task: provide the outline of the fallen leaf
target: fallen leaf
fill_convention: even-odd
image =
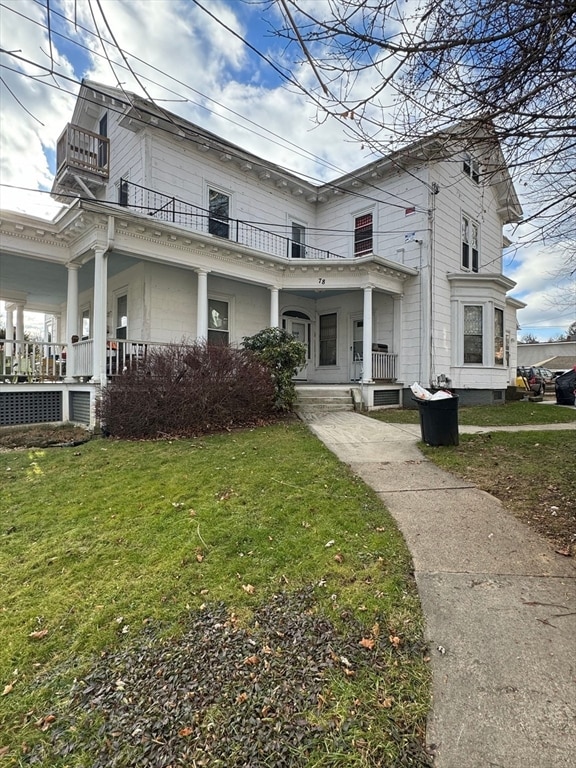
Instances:
[[[385,708],[391,708],[392,705],[394,701],[394,697],[386,697],[382,702],[382,707]]]
[[[571,549],[568,545],[567,547],[560,549],[556,549],[555,551],[556,553],[565,557],[571,557]]]
[[[257,665],[259,662],[259,658],[256,654],[246,658],[243,663],[247,665]]]
[[[41,639],[45,637],[48,633],[48,629],[44,629],[42,630],[34,631],[30,633],[29,632],[29,637],[33,639]]]
[[[380,633],[380,626],[378,622],[377,622],[372,626],[371,631],[372,635],[376,638],[378,638]]]
[[[359,643],[362,647],[369,649],[373,649],[375,645],[375,643],[374,639],[370,638],[362,638]]]
[[[334,557],[334,560],[339,563],[342,563],[344,560],[344,558],[342,554],[341,553],[337,553]]]
[[[240,704],[245,702],[246,700],[247,702],[248,697],[247,693],[243,692],[239,694],[236,700],[236,703]]]
[[[250,594],[254,594],[255,590],[255,588],[253,585],[249,584],[245,585],[242,585],[242,589],[247,593]]]
[[[178,733],[180,737],[185,737],[189,736],[193,733],[193,729],[190,727],[185,727],[181,729],[180,729]]]
[[[393,646],[394,648],[398,649],[401,644],[401,638],[398,638],[400,637],[394,635],[390,635],[389,638],[390,642]]]
[[[198,551],[196,554],[196,559],[198,563],[201,563],[203,561],[204,557],[202,551]]]
[[[344,668],[343,672],[344,670],[345,675],[351,677],[355,675],[355,674],[354,670],[346,668]]]
[[[3,691],[2,696],[4,696],[12,692],[14,685],[14,683],[10,683],[5,686]]]
[[[50,714],[43,718],[42,718],[36,722],[37,727],[39,727],[43,731],[47,731],[51,725],[56,719],[55,715]]]

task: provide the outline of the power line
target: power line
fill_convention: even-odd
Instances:
[[[294,143],[284,138],[264,127],[265,131],[281,141],[283,147],[288,145],[294,148],[295,153],[307,159],[311,159],[316,163],[336,171],[341,174],[349,175],[355,179],[354,172],[348,173],[344,171],[336,165],[317,156],[308,150],[304,150]],[[193,88],[184,82],[175,78],[163,70],[149,64],[144,60],[130,53],[131,57],[163,75],[173,81],[185,87],[203,98],[240,117],[246,122],[259,128],[263,127],[246,117],[232,110],[216,100]],[[260,56],[265,61],[276,69],[275,65],[269,58],[262,54],[244,38],[237,33],[208,11],[196,0],[192,0],[200,9],[206,13],[229,32],[239,39]],[[104,56],[86,47],[69,37],[55,31],[54,33],[83,49],[103,58],[107,58],[112,68],[108,55]],[[296,175],[309,179],[315,183],[333,186],[335,188],[341,188],[310,175],[301,173]],[[86,33],[98,38],[101,43],[104,50],[104,42],[109,42],[104,40],[99,33],[95,33],[91,30],[85,27],[78,25]],[[386,190],[385,194],[390,197],[393,197],[410,206],[414,206],[413,202]],[[45,29],[46,27],[39,22],[24,15],[16,11],[12,11]],[[355,194],[382,203],[384,201],[347,190],[349,194]],[[117,63],[117,66],[124,68],[131,72],[139,82],[136,74],[129,65],[125,67]],[[148,81],[165,89],[165,86],[145,76],[141,76]],[[380,191],[377,186],[363,179],[363,183],[367,186]],[[240,127],[244,130],[249,130],[245,126],[237,124],[229,118],[223,117],[230,122]],[[193,103],[186,97],[173,91],[178,96],[188,103]],[[60,13],[52,11],[66,21],[73,21]],[[124,52],[115,41],[114,43],[125,60]],[[214,113],[204,105],[197,105],[209,112]],[[262,134],[256,131],[249,131],[252,133],[263,138]],[[148,99],[155,105],[157,109],[161,110],[152,98]],[[294,84],[287,76],[280,72],[285,79]],[[388,158],[399,167],[401,167],[393,158]],[[421,183],[425,183],[415,175],[414,177]],[[294,174],[294,171],[284,168],[288,172]],[[277,144],[279,143],[268,138],[267,140]],[[410,173],[409,169],[402,167],[403,170]],[[419,210],[426,210],[419,207],[415,206]],[[388,204],[394,206],[394,203],[389,202]],[[395,205],[400,208],[405,206]],[[33,0],[39,4],[39,0]],[[10,7],[6,10],[13,10]],[[28,62],[35,64],[35,62]],[[146,92],[145,88],[142,89]]]
[[[426,211],[410,201],[404,201],[404,204],[395,203],[377,198],[358,191],[349,189],[332,182],[325,182],[309,174],[301,173],[297,174],[293,171],[275,163],[268,163],[273,165],[280,171],[332,190],[336,190],[361,199],[402,209],[407,205],[419,211]],[[48,72],[46,67],[10,51],[0,48],[0,53],[4,53]],[[230,144],[217,136],[217,140],[221,142],[227,153],[239,160],[243,160],[245,158],[235,153]],[[0,67],[24,77],[38,81],[37,77],[0,63]],[[186,139],[199,145],[204,144],[206,140],[204,134],[196,133],[197,140],[187,135]],[[59,73],[57,76],[77,85],[83,85],[74,78]],[[76,95],[60,87],[44,81],[39,81],[43,85],[56,88],[57,90],[64,91],[70,95]],[[98,90],[95,84],[91,84],[89,88],[104,96],[109,96],[106,92]],[[144,125],[149,125],[143,118],[135,116],[133,118],[136,122],[140,122]],[[124,114],[121,110],[109,106],[107,110],[120,114]],[[87,102],[100,106],[99,102],[84,97]],[[173,135],[169,130],[156,125],[157,129]],[[378,189],[375,185],[365,182],[367,186]],[[133,106],[132,101],[126,101],[124,105]],[[193,125],[183,118],[179,118],[182,122]],[[116,101],[122,102],[121,97],[115,96]],[[351,179],[357,178],[352,174],[348,174]],[[140,111],[148,111],[139,107]],[[159,110],[162,115],[164,110]],[[383,189],[384,194],[389,194]]]

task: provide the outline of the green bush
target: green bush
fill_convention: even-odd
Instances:
[[[258,360],[265,364],[270,371],[276,390],[276,408],[280,410],[292,410],[296,397],[296,393],[293,378],[297,371],[306,363],[306,348],[304,344],[295,339],[293,335],[282,329],[274,327],[264,329],[251,337],[243,337],[243,348],[254,353]]]

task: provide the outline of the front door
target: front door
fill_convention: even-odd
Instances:
[[[307,370],[310,359],[311,337],[311,322],[304,313],[296,312],[291,312],[285,314],[282,318],[282,327],[295,338],[306,346],[306,362],[304,366],[298,370],[294,378],[297,380],[307,380]]]
[[[363,356],[363,319],[353,319],[352,324],[352,343],[351,350],[350,373],[350,379],[353,381],[358,381],[362,378]]]

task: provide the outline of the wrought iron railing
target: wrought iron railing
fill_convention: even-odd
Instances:
[[[121,204],[162,221],[168,221],[193,230],[229,240],[261,252],[290,259],[298,258],[309,259],[341,259],[346,257],[299,242],[294,241],[281,234],[242,220],[214,215],[210,211],[182,200],[155,191],[121,178],[120,185],[120,200]]]

